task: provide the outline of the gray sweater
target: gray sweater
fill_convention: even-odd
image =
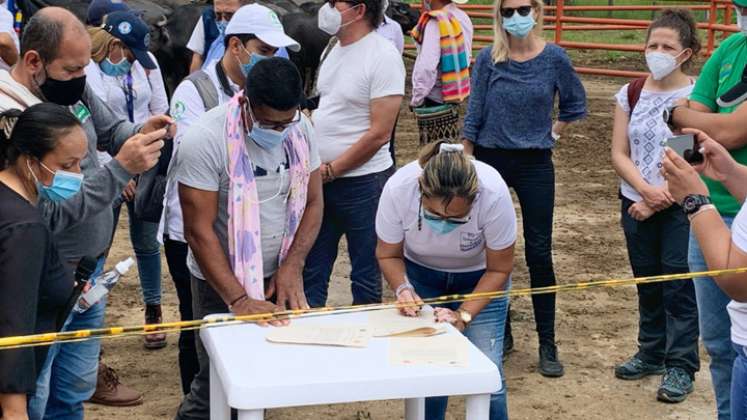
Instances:
[[[40,200],[39,207],[53,234],[59,251],[63,259],[69,262],[74,262],[85,256],[97,257],[103,254],[110,244],[114,230],[112,204],[121,193],[132,176],[114,159],[102,167],[98,159],[97,150],[106,151],[113,156],[117,153],[124,142],[138,131],[140,127],[120,118],[87,87],[81,103],[70,107],[72,112],[78,116],[86,133],[88,141],[88,154],[81,163],[84,180],[81,191],[70,199],[60,202]]]

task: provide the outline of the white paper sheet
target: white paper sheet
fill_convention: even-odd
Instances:
[[[373,337],[384,337],[402,334],[412,332],[416,330],[428,328],[432,329],[431,335],[444,331],[444,326],[435,322],[432,308],[423,308],[418,317],[408,317],[400,314],[398,309],[387,309],[369,312],[369,325],[372,331]]]
[[[391,364],[396,365],[427,365],[445,367],[467,367],[469,364],[469,351],[467,343],[464,338],[454,334],[436,336],[423,338],[391,338],[389,359]]]
[[[270,328],[265,340],[275,343],[320,345],[351,347],[366,347],[371,336],[370,329],[365,326],[357,325],[328,326],[312,325],[307,324],[305,325],[292,325],[285,327]]]

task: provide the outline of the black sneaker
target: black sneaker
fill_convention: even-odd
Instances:
[[[665,373],[665,369],[664,365],[656,365],[647,363],[643,361],[636,356],[635,356],[625,362],[615,367],[615,375],[618,379],[629,380],[636,380],[652,375],[661,375]]]
[[[564,368],[561,362],[559,361],[557,353],[557,348],[555,344],[540,344],[539,353],[539,364],[538,369],[540,374],[546,377],[556,378],[564,376]]]
[[[660,386],[657,392],[657,400],[670,403],[678,403],[684,401],[689,393],[693,392],[693,381],[690,375],[682,368],[675,367],[666,369],[666,373],[663,378]]]

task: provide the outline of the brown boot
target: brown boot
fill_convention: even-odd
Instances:
[[[154,333],[152,334],[148,334],[144,336],[144,348],[151,350],[164,348],[167,345],[165,333]],[[145,324],[160,324],[162,321],[162,317],[161,304],[156,305],[146,305],[145,314]]]
[[[142,395],[138,392],[120,383],[116,372],[111,368],[100,362],[99,365],[96,390],[89,402],[102,405],[119,407],[139,405],[143,403]]]

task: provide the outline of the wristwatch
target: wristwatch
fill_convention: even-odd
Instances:
[[[676,127],[673,120],[674,112],[677,108],[681,106],[682,105],[675,105],[673,106],[668,108],[664,108],[663,115],[663,119],[667,125],[672,131],[676,129]]]
[[[459,315],[459,319],[466,325],[468,325],[472,320],[472,314],[464,309],[461,308],[456,311]]]
[[[682,209],[685,215],[691,215],[697,212],[702,206],[706,205],[711,204],[711,200],[708,196],[693,194],[689,194],[691,195],[686,196],[682,204]]]

